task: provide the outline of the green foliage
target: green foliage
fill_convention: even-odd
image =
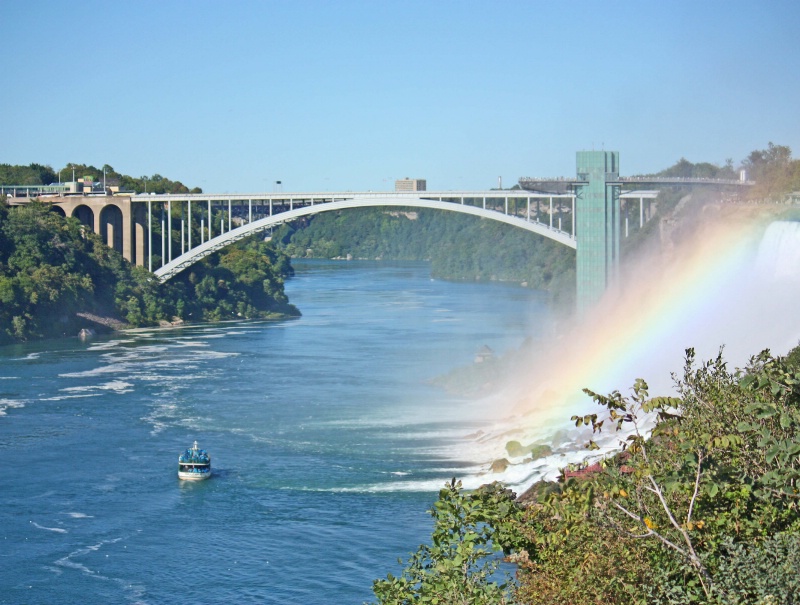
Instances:
[[[121,190],[139,193],[145,192],[162,194],[167,193],[201,193],[202,189],[196,188],[191,190],[180,181],[173,181],[158,174],[150,176],[133,177],[119,173],[111,166],[105,165],[99,169],[91,165],[70,163],[64,170],[69,172],[69,179],[71,179],[73,167],[76,178],[90,177],[96,182],[102,182],[104,175],[107,186],[119,186]]]
[[[627,396],[617,391],[604,395],[586,390],[603,411],[572,416],[574,425],[590,427],[595,434],[610,430],[619,434],[623,451],[558,484],[541,484],[528,492],[521,516],[514,514],[505,526],[508,560],[517,564],[519,584],[511,594],[474,596],[476,602],[515,602],[539,605],[680,604],[796,603],[800,585],[796,571],[800,564],[800,367],[798,346],[785,357],[774,357],[767,350],[752,358],[745,369],[730,371],[721,353],[702,364],[688,348],[683,375],[675,379],[678,397],[651,397],[647,383],[638,379]],[[454,586],[469,587],[469,580],[453,572],[453,561],[466,533],[451,534],[444,540],[440,531],[435,545],[450,544],[448,549],[423,547],[412,557],[403,576],[376,583],[376,594],[387,603],[448,602],[459,602]],[[526,449],[520,442],[508,442],[507,451],[518,454]],[[439,497],[453,500],[452,486]]]
[[[514,558],[519,567],[519,585],[516,594],[517,602],[539,605],[587,604],[618,605],[646,604],[648,596],[644,587],[648,582],[653,561],[646,552],[605,525],[589,522],[589,509],[585,507],[579,521],[575,518],[568,520],[559,513],[567,508],[561,505],[566,497],[576,503],[587,503],[591,489],[589,484],[572,481],[566,490],[573,492],[569,495],[563,493],[564,485],[556,487],[549,485],[539,495],[539,500],[528,505],[520,528],[521,536],[529,545]]]
[[[571,479],[539,505],[538,517],[521,530],[541,546],[530,573],[547,569],[550,594],[571,596],[562,602],[592,603],[591,593],[579,598],[572,587],[576,579],[573,572],[545,566],[553,555],[553,544],[570,556],[561,562],[568,569],[597,554],[574,536],[605,535],[603,545],[638,579],[639,597],[649,603],[733,602],[742,595],[749,595],[743,602],[755,602],[766,597],[770,580],[765,574],[769,557],[778,566],[795,561],[800,520],[798,483],[800,462],[800,369],[766,351],[752,358],[744,371],[729,371],[721,353],[709,362],[697,365],[693,350],[688,349],[683,376],[676,384],[680,397],[650,397],[646,382],[637,380],[629,397],[615,391],[607,396],[585,390],[606,412],[572,417],[576,426],[590,426],[595,433],[610,429],[622,432],[625,456],[605,461],[603,470],[580,480]],[[527,576],[522,586],[533,602],[544,602],[538,592],[544,582],[541,577]],[[748,585],[735,585],[735,566],[740,564],[753,569]],[[603,602],[624,601],[626,594],[606,585]],[[793,536],[780,551],[773,537],[783,533]],[[589,575],[585,579],[590,587],[605,580]],[[791,581],[784,581],[780,590],[791,591]],[[655,422],[651,432],[645,428]]]
[[[97,240],[87,236],[78,221],[65,221],[41,204],[31,204],[25,207],[11,210],[3,206],[0,210],[0,296],[3,302],[0,312],[0,343],[51,334],[70,322],[63,311],[89,304],[95,294],[95,285],[90,276],[92,254]]]
[[[297,316],[300,312],[289,303],[284,291],[284,278],[293,273],[288,257],[266,242],[251,238],[213,255],[194,265],[173,279],[173,287],[181,293],[176,297],[181,304],[181,317],[198,321],[216,321],[224,319],[273,317],[278,316]]]
[[[789,351],[785,358],[785,362],[791,367],[800,368],[800,344]]]
[[[23,166],[4,164],[0,164],[0,185],[26,185],[30,186],[41,185],[47,185],[58,181],[58,175],[48,166],[43,166],[35,163],[28,166]]]
[[[288,258],[263,242],[249,241],[227,249],[166,284],[162,284],[145,268],[132,266],[76,219],[62,217],[43,204],[32,203],[12,209],[0,204],[0,344],[38,338],[76,334],[81,327],[102,328],[109,325],[151,325],[177,317],[181,319],[208,320],[299,315],[298,310],[288,303],[283,288],[283,278],[292,273]]]
[[[672,166],[658,173],[658,176],[666,177],[689,178],[732,179],[738,179],[738,175],[733,167],[733,160],[727,160],[726,164],[721,167],[712,163],[704,162],[694,164],[683,158],[682,158]]]
[[[749,178],[756,181],[756,185],[753,189],[752,197],[779,197],[788,192],[800,190],[800,160],[794,160],[791,156],[791,150],[788,146],[774,145],[771,141],[766,149],[753,151],[743,162],[743,167],[747,169]]]
[[[461,482],[454,479],[439,492],[439,498],[430,512],[435,521],[431,544],[421,546],[409,560],[401,576],[388,575],[386,579],[374,581],[373,590],[380,605],[408,605],[412,603],[482,605],[511,603],[512,580],[498,570],[500,552],[509,553],[520,543],[515,525],[521,520],[522,508],[514,501],[514,494],[497,483],[483,486],[473,492],[462,492]]]
[[[747,191],[750,198],[768,198],[779,199],[789,192],[800,190],[800,160],[793,159],[790,147],[769,143],[766,149],[752,151],[741,163],[741,167],[747,170],[748,180],[755,181],[755,185]],[[687,178],[738,179],[739,175],[731,158],[726,161],[725,165],[721,166],[707,162],[693,163],[682,157],[672,166],[658,173],[657,176]]]
[[[800,591],[800,537],[797,533],[782,533],[767,538],[760,542],[748,543],[737,543],[730,540],[723,543],[722,548],[723,554],[716,577],[719,592],[725,595],[726,601],[729,605],[761,604],[766,605],[791,605],[797,603]]]

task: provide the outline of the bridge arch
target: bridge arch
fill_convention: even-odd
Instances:
[[[123,252],[123,216],[122,211],[117,205],[111,204],[106,204],[100,211],[100,235],[106,245],[121,253]]]
[[[373,198],[361,196],[356,199],[351,199],[313,204],[290,210],[254,221],[231,230],[209,240],[172,260],[153,272],[162,281],[167,281],[188,267],[209,255],[242,239],[280,224],[302,217],[332,211],[369,207],[412,207],[451,211],[502,222],[543,236],[574,249],[578,246],[572,235],[537,222],[532,222],[521,217],[479,207],[451,202],[418,198],[378,196]]]
[[[83,224],[90,228],[93,231],[95,231],[95,213],[88,205],[82,204],[76,206],[72,211],[71,216],[78,219]]]
[[[151,244],[146,237],[147,233],[147,210],[144,205],[139,204],[133,210],[133,237],[131,243],[131,259],[137,266],[145,266],[146,255],[149,253]]]

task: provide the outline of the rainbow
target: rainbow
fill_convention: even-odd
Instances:
[[[616,389],[623,391],[638,377],[649,378],[641,372],[668,367],[666,374],[680,369],[685,348],[705,345],[710,332],[724,340],[723,330],[717,330],[720,301],[753,257],[760,227],[752,223],[726,221],[704,231],[690,241],[682,243],[668,254],[641,259],[623,275],[624,286],[609,292],[593,311],[584,318],[569,335],[554,343],[545,354],[548,364],[536,364],[543,372],[543,386],[548,390],[560,393],[569,408],[580,406],[588,408],[592,405],[581,391],[586,387],[601,393]],[[536,385],[532,385],[530,396],[516,405],[515,412],[541,417],[542,407],[539,403]],[[545,417],[551,417],[554,410],[546,410]],[[706,342],[695,342],[700,335]],[[718,347],[725,342],[720,340],[713,346]]]
[[[740,366],[761,349],[770,347],[783,354],[800,339],[800,318],[790,307],[800,294],[800,278],[790,288],[785,279],[777,281],[756,273],[756,262],[760,243],[768,223],[748,215],[708,221],[696,232],[658,254],[644,255],[624,270],[619,288],[608,292],[599,305],[569,332],[540,347],[526,362],[526,370],[502,396],[511,396],[509,416],[488,429],[474,451],[488,461],[509,456],[504,447],[512,438],[522,443],[549,442],[557,431],[571,428],[570,416],[601,411],[581,390],[585,387],[604,394],[616,389],[625,394],[638,376],[649,382],[651,396],[673,394],[672,373],[681,373],[685,348],[695,348],[699,359],[713,358],[724,345],[726,359]],[[512,465],[501,479],[513,484],[529,483],[585,456],[584,437],[571,430],[571,450],[541,461],[536,469],[527,464]],[[612,434],[604,435],[605,451],[617,447],[618,439]],[[792,238],[800,255],[800,223],[795,223]]]

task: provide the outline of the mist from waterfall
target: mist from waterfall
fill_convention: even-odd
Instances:
[[[767,348],[777,355],[785,354],[800,341],[800,313],[796,312],[800,291],[800,222],[778,221],[764,227],[750,220],[710,221],[666,254],[645,257],[627,274],[625,286],[609,293],[596,309],[568,333],[536,346],[504,389],[484,402],[484,407],[494,411],[485,431],[470,443],[474,455],[486,464],[505,457],[511,464],[506,471],[491,476],[522,489],[542,478],[554,478],[563,466],[586,459],[585,443],[589,435],[570,424],[570,416],[601,411],[581,390],[585,387],[604,394],[616,389],[626,395],[638,376],[648,381],[651,396],[669,394],[673,391],[673,374],[682,372],[685,349],[693,347],[701,361],[715,356],[722,346],[731,368],[744,366],[750,357]],[[512,440],[524,445],[537,444],[550,445],[554,454],[534,461],[509,454],[505,445]],[[592,437],[601,445],[600,456],[619,448],[620,435],[610,433]]]

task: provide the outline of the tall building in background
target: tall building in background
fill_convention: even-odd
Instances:
[[[395,192],[411,192],[426,191],[426,179],[412,179],[407,178],[395,181]]]
[[[619,152],[599,151],[578,151],[577,156],[576,211],[577,259],[577,307],[580,315],[601,298],[606,289],[616,278],[619,269],[620,211]]]

